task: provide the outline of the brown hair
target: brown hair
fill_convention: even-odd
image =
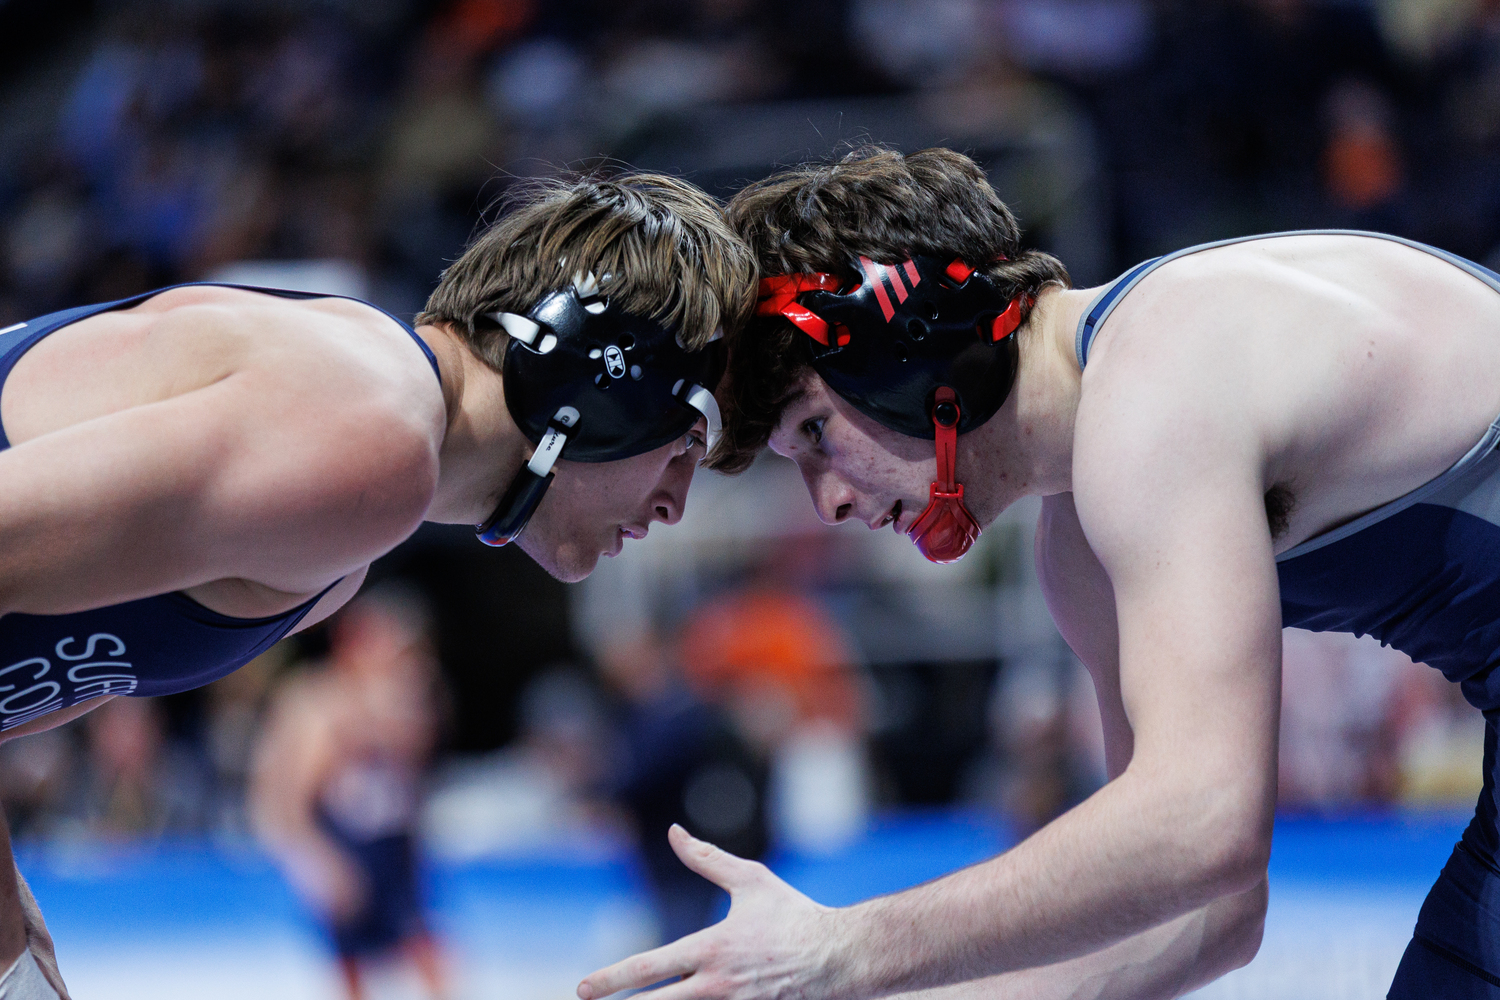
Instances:
[[[415,323],[445,323],[464,339],[476,356],[499,372],[510,337],[487,314],[500,311],[525,313],[546,295],[567,285],[575,273],[594,272],[602,290],[632,314],[651,317],[675,329],[688,350],[703,349],[720,329],[736,328],[753,309],[757,274],[748,251],[725,224],[719,204],[711,196],[685,181],[659,174],[633,173],[610,177],[588,176],[526,182],[507,200],[506,213],[473,240],[460,258],[446,269]]]
[[[836,161],[804,164],[747,186],[732,198],[726,211],[730,224],[749,244],[763,275],[809,272],[851,274],[850,258],[858,254],[883,263],[897,263],[919,254],[962,259],[996,279],[1007,296],[1033,296],[1046,284],[1071,285],[1065,266],[1051,255],[1021,248],[1017,220],[993,190],[982,168],[966,155],[938,147],[906,155],[881,147],[864,145]],[[811,365],[799,330],[782,316],[756,317],[731,339],[723,442],[708,461],[712,468],[733,474],[747,468],[769,438],[786,406],[793,402]],[[1023,323],[1029,315],[1030,301],[1023,298]]]

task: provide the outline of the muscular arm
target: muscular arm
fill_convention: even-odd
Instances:
[[[1225,384],[1193,380],[1178,399],[1161,402],[1162,382],[1138,377],[1138,395],[1105,387],[1105,412],[1080,418],[1074,465],[1079,521],[1111,582],[1118,616],[1119,698],[1131,733],[1128,763],[1107,786],[1006,854],[917,888],[840,910],[822,908],[775,885],[767,871],[675,834],[680,857],[731,891],[731,914],[716,927],[589,977],[579,990],[584,999],[689,971],[693,974],[661,997],[773,997],[781,992],[856,998],[888,995],[1078,959],[1230,897],[1254,892],[1264,882],[1274,808],[1280,665],[1280,618],[1274,562],[1262,501],[1262,460],[1252,424]],[[1118,759],[1126,745],[1122,734],[1114,740]]]
[[[383,553],[419,524],[436,466],[419,432],[384,413],[316,404],[247,372],[173,398],[104,415],[33,438],[0,454],[0,612],[66,613],[226,579],[244,579],[294,593],[315,590]]]
[[[1280,621],[1274,563],[1263,511],[1258,444],[1242,415],[1211,386],[1194,386],[1194,392],[1172,402],[1169,417],[1137,398],[1109,408],[1105,419],[1081,419],[1074,474],[1079,521],[1111,584],[1117,608],[1120,698],[1132,735],[1129,763],[1105,788],[1006,855],[913,891],[860,905],[845,918],[854,992],[869,995],[1044,964],[1085,954],[1229,896],[1253,890],[1264,879],[1274,809],[1280,654]]]
[[[1267,885],[1264,880],[1248,891],[1223,897],[1203,907],[1091,954],[1060,963],[904,995],[904,1000],[979,1000],[983,998],[1024,997],[1028,1000],[1130,1000],[1181,996],[1248,962],[1259,948],[1267,899]],[[1134,739],[1120,694],[1118,640],[1113,591],[1109,578],[1089,547],[1078,520],[1071,493],[1045,498],[1038,527],[1036,555],[1039,577],[1050,610],[1066,641],[1089,669],[1097,695],[1103,724],[1107,772],[1113,781],[1130,763]]]
[[[1264,880],[1249,891],[1222,898],[1209,905],[1096,952],[1064,962],[901,995],[900,1000],[1145,1000],[1180,997],[1249,962],[1259,946],[1268,888]]]

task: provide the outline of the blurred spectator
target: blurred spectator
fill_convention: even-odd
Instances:
[[[666,648],[654,636],[607,648],[600,657],[601,674],[619,699],[619,752],[615,757],[611,784],[614,797],[634,822],[657,907],[663,941],[671,941],[713,923],[724,896],[722,890],[685,867],[668,845],[667,830],[675,823],[741,857],[760,858],[767,847],[765,798],[766,768],[764,759],[753,752],[723,712],[698,699],[682,680]]]
[[[1078,803],[1104,783],[1105,775],[1101,724],[1093,686],[1081,664],[1070,655],[1057,661],[1024,661],[1003,667],[988,708],[990,745],[964,778],[963,798],[989,807],[1014,824],[1018,835],[1027,835]]]
[[[447,996],[440,956],[423,912],[414,829],[422,776],[435,742],[438,715],[437,671],[425,613],[409,593],[376,591],[352,601],[333,621],[328,666],[296,673],[279,687],[255,759],[249,796],[256,830],[293,885],[329,928],[351,1000],[363,997],[363,963],[398,951],[414,962],[432,998]]]
[[[56,833],[67,804],[67,793],[77,769],[76,734],[70,729],[58,728],[0,745],[0,795],[13,835],[43,836]]]
[[[819,549],[787,538],[766,554],[748,584],[720,595],[693,611],[683,629],[680,650],[686,680],[706,700],[729,708],[741,732],[772,762],[773,815],[779,834],[792,845],[809,849],[833,848],[860,833],[869,808],[869,782],[863,747],[865,720],[854,655],[844,635],[807,586],[809,574],[817,572],[803,557]]]
[[[85,750],[78,813],[87,831],[104,837],[156,837],[166,833],[201,829],[209,779],[196,747],[182,737],[168,737],[161,703],[154,699],[117,697],[90,713],[83,723]]]
[[[1355,217],[1353,228],[1390,229],[1397,219],[1380,211],[1390,207],[1401,192],[1405,182],[1404,158],[1394,131],[1394,110],[1383,92],[1367,81],[1351,79],[1336,83],[1326,96],[1325,109],[1330,126],[1322,163],[1326,191],[1335,206],[1350,211]]]
[[[1280,802],[1284,807],[1328,810],[1400,802],[1418,805],[1466,806],[1478,795],[1482,780],[1483,718],[1463,700],[1458,688],[1436,671],[1370,639],[1290,629],[1284,633],[1283,695],[1280,760]]]

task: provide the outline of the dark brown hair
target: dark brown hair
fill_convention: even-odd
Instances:
[[[736,328],[753,309],[757,274],[748,251],[726,225],[718,202],[686,181],[658,174],[632,173],[608,178],[593,176],[529,181],[507,200],[506,213],[473,240],[460,258],[445,270],[416,323],[447,323],[487,365],[500,371],[509,337],[487,314],[500,311],[525,313],[549,293],[566,286],[575,273],[593,272],[602,290],[632,314],[651,317],[675,329],[688,350],[703,349],[719,330]]]
[[[817,271],[852,275],[849,263],[854,254],[892,265],[918,254],[962,259],[996,279],[1007,296],[1034,295],[1046,284],[1071,285],[1064,265],[1049,254],[1021,248],[1017,221],[991,187],[982,168],[966,155],[938,147],[905,155],[879,146],[864,146],[833,162],[803,164],[747,186],[731,199],[727,211],[730,224],[749,245],[763,276]],[[744,470],[764,446],[786,406],[793,401],[810,366],[802,333],[785,318],[755,317],[731,339],[723,442],[708,459],[712,468],[732,473]],[[1031,303],[1023,299],[1023,324]]]

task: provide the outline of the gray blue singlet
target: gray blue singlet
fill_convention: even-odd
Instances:
[[[281,615],[252,619],[233,618],[210,610],[178,592],[62,615],[7,614],[0,617],[0,732],[48,713],[103,695],[153,696],[180,692],[209,683],[247,663],[289,633],[328,590]],[[72,308],[0,330],[0,392],[18,359],[36,343],[62,327],[99,313],[133,307],[168,289],[160,289],[115,302]],[[225,284],[286,298],[304,299],[342,297]],[[439,368],[431,351],[408,324],[392,316],[422,349],[436,374]],[[0,425],[0,452],[11,446]]]
[[[1284,626],[1372,636],[1443,672],[1485,716],[1484,787],[1473,819],[1425,903],[1389,995],[1392,1000],[1424,998],[1500,998],[1500,833],[1497,829],[1497,745],[1500,741],[1500,486],[1500,421],[1499,417],[1465,455],[1438,477],[1350,522],[1299,544],[1276,558]],[[1253,240],[1296,235],[1368,236],[1400,243],[1444,259],[1500,292],[1500,274],[1440,249],[1389,235],[1341,230],[1312,230],[1254,236],[1199,245],[1141,263],[1109,286],[1093,302],[1080,321],[1075,347],[1081,369],[1098,330],[1125,295],[1156,268],[1202,250]]]

